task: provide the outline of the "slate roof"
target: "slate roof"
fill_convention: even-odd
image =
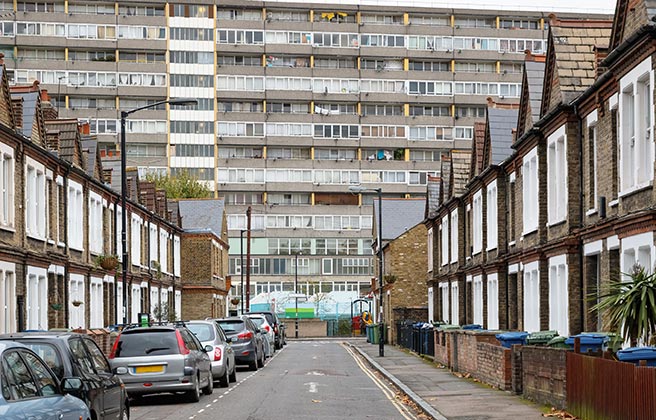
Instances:
[[[428,175],[427,180],[427,191],[426,212],[425,216],[429,219],[436,217],[438,209],[440,205],[440,199],[441,177],[436,177]]]
[[[545,61],[525,61],[525,70],[527,79],[528,91],[528,98],[531,112],[532,122],[534,123],[538,121],[540,117],[541,104],[542,98],[544,78],[545,68]]]
[[[109,158],[103,158],[102,161],[104,170],[111,170],[111,182],[110,187],[115,191],[120,193],[121,189],[121,162],[119,157],[113,157]]]
[[[513,151],[512,147],[513,141],[513,131],[516,127],[518,119],[519,109],[487,108],[487,124],[489,135],[489,143],[485,142],[485,165],[499,165],[509,157]]]
[[[478,121],[474,123],[474,137],[472,142],[471,165],[470,172],[472,176],[478,175],[483,171],[484,163],[484,152],[485,138],[486,126],[485,122]]]
[[[407,231],[423,221],[425,208],[425,199],[388,199],[384,198],[382,201],[382,220],[383,224],[381,237],[383,242],[393,240],[397,238]],[[378,228],[378,201],[376,198],[373,203],[374,225],[374,231]]]
[[[186,199],[178,201],[178,210],[181,217],[181,227],[184,229],[209,229],[220,238],[222,237],[223,223],[223,218],[225,207],[225,203],[223,199]]]
[[[37,103],[39,99],[39,92],[13,92],[10,94],[14,97],[19,97],[23,99],[22,127],[18,129],[19,133],[28,138],[32,138],[33,126],[36,120]]]
[[[555,62],[549,64],[557,66],[554,70],[557,74],[560,94],[559,103],[568,104],[594,83],[596,76],[596,60],[595,47],[608,48],[612,22],[608,21],[598,21],[594,22],[584,21],[568,21],[552,23],[550,42],[553,47]],[[542,115],[546,114],[550,109],[554,101],[549,104],[542,104],[543,110]],[[551,84],[551,90],[555,89],[551,80],[544,82]],[[551,91],[551,96],[558,93]]]
[[[98,153],[98,142],[96,138],[86,138],[81,141],[82,148],[85,152],[86,160],[86,172],[92,177],[102,181],[102,163]]]
[[[443,156],[441,160],[441,167],[440,171],[441,177],[440,200],[441,202],[445,202],[449,200],[451,196],[450,184],[451,180],[451,168],[452,168],[450,156]]]

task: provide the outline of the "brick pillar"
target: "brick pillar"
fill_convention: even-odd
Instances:
[[[523,393],[523,384],[522,379],[523,375],[522,352],[522,347],[518,345],[514,345],[512,348],[511,357],[512,372],[511,383],[511,391],[518,395]]]

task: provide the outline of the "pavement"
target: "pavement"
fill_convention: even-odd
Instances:
[[[437,420],[467,420],[526,419],[531,420],[544,419],[539,406],[516,395],[487,386],[469,379],[458,377],[445,368],[440,368],[434,363],[397,346],[385,345],[383,358],[379,356],[379,345],[367,343],[365,339],[348,339],[347,342],[361,354],[372,366],[404,392],[411,399],[430,417]]]

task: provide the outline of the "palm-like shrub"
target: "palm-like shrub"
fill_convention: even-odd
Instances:
[[[610,282],[605,290],[603,290],[599,302],[590,309],[594,311],[598,311],[606,314],[606,327],[611,331],[620,331],[623,339],[630,342],[634,346],[640,341],[646,344],[652,340],[656,331],[656,272],[650,273],[642,266],[635,265],[630,273],[624,275],[626,279],[615,279]]]

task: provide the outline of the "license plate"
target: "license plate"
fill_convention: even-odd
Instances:
[[[135,367],[135,373],[139,374],[142,373],[160,373],[164,371],[164,366],[162,365],[156,365],[152,366],[141,366]]]

